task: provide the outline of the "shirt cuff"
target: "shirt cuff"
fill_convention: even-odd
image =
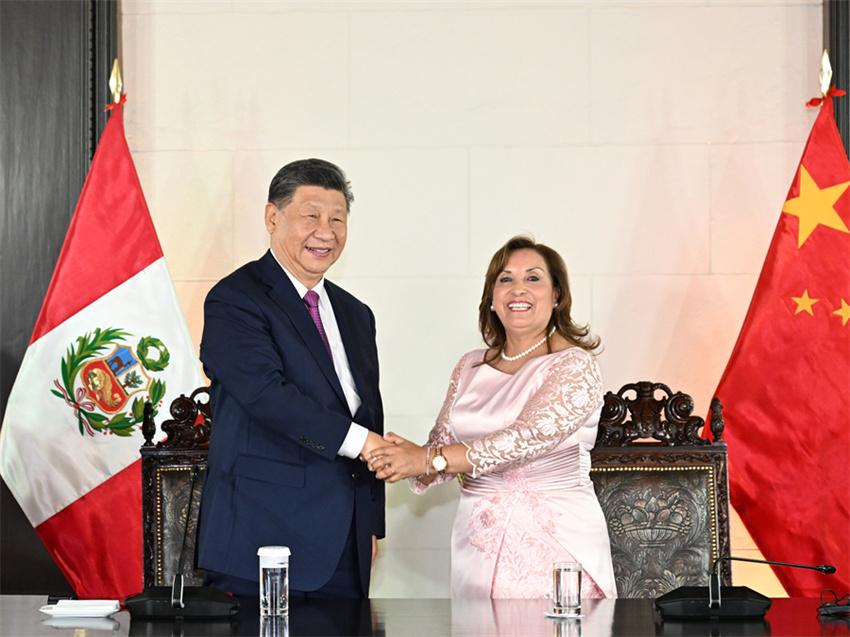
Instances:
[[[354,459],[358,458],[365,444],[369,431],[367,428],[352,422],[348,432],[338,452],[338,455]]]

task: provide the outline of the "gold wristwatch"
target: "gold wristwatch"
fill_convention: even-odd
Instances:
[[[431,461],[431,465],[436,472],[441,475],[445,473],[448,464],[446,459],[442,452],[442,447],[436,447],[434,450],[434,456]]]

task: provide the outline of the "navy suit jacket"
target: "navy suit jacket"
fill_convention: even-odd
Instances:
[[[374,317],[369,307],[326,279],[324,288],[333,308],[362,405],[352,417],[331,360],[306,307],[287,276],[269,250],[260,260],[245,265],[215,285],[206,298],[204,329],[200,354],[210,385],[213,424],[198,533],[198,567],[250,580],[258,580],[258,546],[283,545],[290,547],[290,586],[297,590],[316,590],[327,582],[337,565],[354,519],[363,589],[368,595],[372,535],[384,537],[384,484],[361,462],[336,455],[353,421],[379,434],[383,434],[383,413],[380,393]]]

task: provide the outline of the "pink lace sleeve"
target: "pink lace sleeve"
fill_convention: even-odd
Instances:
[[[499,470],[503,470],[527,463],[551,449],[575,432],[597,409],[602,403],[602,381],[595,358],[585,350],[574,348],[564,351],[559,359],[548,368],[547,376],[539,390],[529,399],[516,421],[507,427],[481,438],[465,442],[468,448],[467,458],[474,467],[473,477]]]
[[[457,395],[460,376],[469,354],[465,354],[458,362],[452,373],[447,394],[434,426],[430,431],[426,447],[446,446],[457,442],[451,430],[450,425],[451,410]],[[410,488],[415,493],[420,495],[425,493],[432,486],[450,481],[455,477],[455,474],[446,474],[436,476],[435,480],[427,485],[414,478],[409,479]]]

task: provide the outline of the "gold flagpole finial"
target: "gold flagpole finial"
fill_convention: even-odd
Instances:
[[[833,71],[829,59],[828,52],[824,50],[822,61],[822,67],[819,75],[822,95],[826,97],[830,88]]]
[[[120,69],[117,58],[116,58],[114,62],[109,82],[109,87],[112,94],[113,100],[116,104],[120,101],[123,87]]]

